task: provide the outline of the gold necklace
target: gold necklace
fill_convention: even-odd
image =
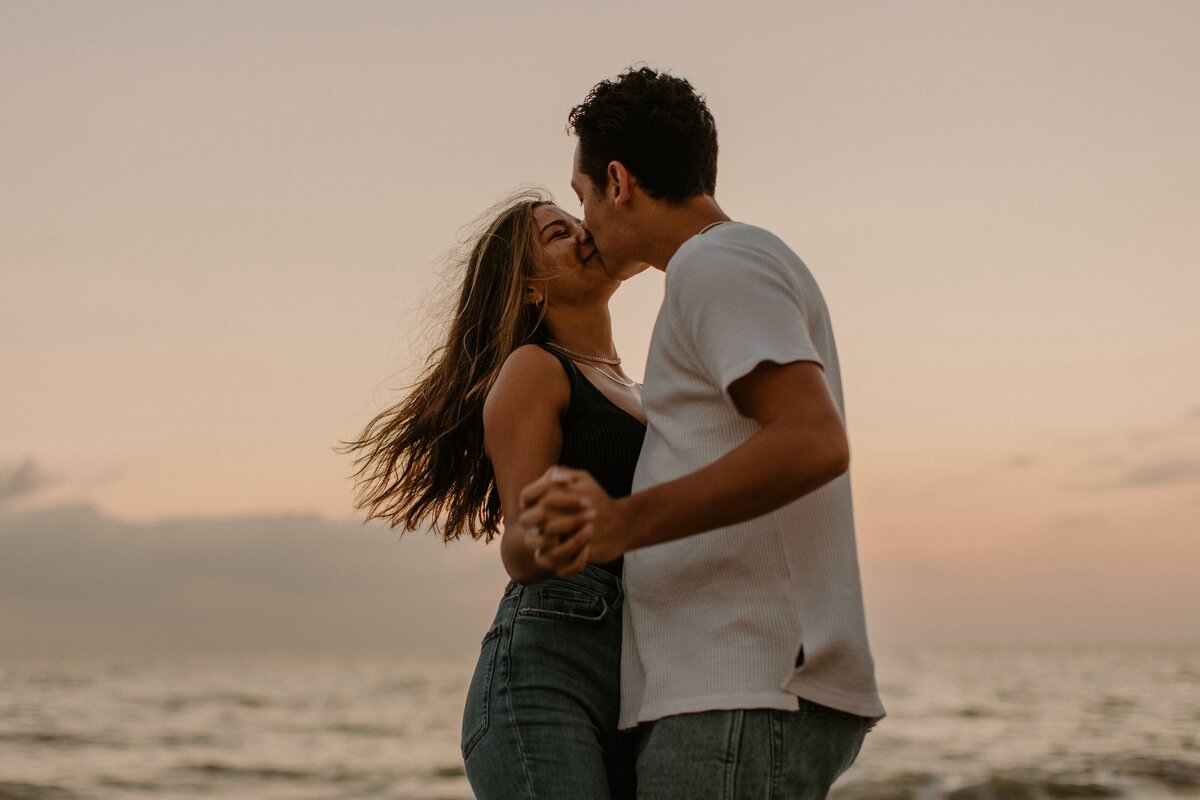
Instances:
[[[581,360],[601,363],[613,366],[618,366],[622,363],[620,358],[610,359],[604,357],[584,355],[570,350],[562,346],[550,341],[546,341],[545,345],[559,352],[572,358]]]
[[[618,377],[611,374],[597,366],[589,363],[585,363],[581,365],[592,368],[610,380],[624,387],[629,388],[637,385],[637,382],[631,379],[622,380]]]

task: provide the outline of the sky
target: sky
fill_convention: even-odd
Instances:
[[[717,199],[730,215],[780,234],[814,271],[832,311],[844,375],[858,534],[871,636],[877,641],[1197,641],[1200,632],[1200,350],[1200,47],[1200,6],[1192,2],[529,2],[0,2],[0,593],[1,653],[261,647],[421,647],[475,641],[505,582],[496,546],[440,543],[358,523],[348,460],[333,449],[400,394],[434,343],[454,285],[446,258],[480,212],[521,184],[544,185],[574,214],[566,115],[595,82],[641,62],[687,77],[707,98],[721,133]],[[640,376],[663,283],[654,270],[629,281],[612,301],[616,342],[629,373]],[[282,608],[309,608],[312,624],[293,636],[277,616]]]

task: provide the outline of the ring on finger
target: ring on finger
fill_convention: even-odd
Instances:
[[[527,530],[527,538],[531,541],[540,537],[543,531],[543,526],[539,524],[531,525]]]

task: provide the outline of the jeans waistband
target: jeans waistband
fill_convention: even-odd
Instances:
[[[566,578],[554,578],[549,580],[571,583],[582,589],[593,592],[603,597],[611,603],[618,601],[623,596],[623,585],[620,577],[593,565],[587,565],[580,573]],[[510,581],[505,592],[506,596],[522,586],[522,584]],[[539,584],[530,584],[534,586]]]

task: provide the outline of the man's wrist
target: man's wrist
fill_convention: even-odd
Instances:
[[[640,506],[640,498],[636,495],[631,495],[616,500],[619,514],[624,523],[624,553],[646,545],[645,537],[644,514]]]

